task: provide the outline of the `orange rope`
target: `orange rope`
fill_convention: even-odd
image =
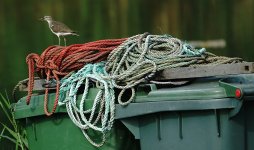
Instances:
[[[114,39],[102,40],[80,44],[74,44],[67,47],[55,46],[50,46],[40,55],[33,53],[29,54],[26,59],[28,66],[29,74],[28,89],[28,93],[26,103],[29,104],[34,86],[34,74],[36,73],[42,78],[46,78],[47,83],[51,79],[55,79],[57,84],[56,85],[56,95],[54,105],[51,112],[48,111],[48,96],[49,90],[47,87],[45,90],[44,107],[44,111],[47,116],[52,115],[56,110],[59,96],[60,84],[60,79],[71,72],[82,68],[86,63],[94,63],[99,62],[106,59],[109,53],[125,41],[127,39],[124,38],[120,39]]]

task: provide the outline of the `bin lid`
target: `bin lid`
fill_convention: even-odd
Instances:
[[[124,107],[118,104],[117,103],[116,110],[116,118],[127,117],[131,115],[139,115],[156,112],[165,111],[188,110],[220,109],[225,108],[234,108],[242,102],[241,100],[235,98],[234,92],[236,88],[240,88],[245,95],[249,94],[250,95],[254,96],[254,75],[244,76],[240,75],[230,78],[224,77],[226,83],[220,82],[223,78],[221,77],[199,78],[186,85],[177,87],[169,88],[164,88],[158,89],[155,84],[140,85],[137,89],[136,96],[132,103]],[[17,119],[35,116],[44,115],[44,95],[39,95],[37,96],[32,96],[31,100],[29,105],[26,104],[26,99],[25,97],[19,100],[15,105],[14,112],[16,120]],[[94,88],[89,89],[87,100],[86,98],[84,109],[88,109],[92,107],[94,98],[95,98],[99,90],[100,89]],[[49,109],[53,107],[53,105],[55,98],[55,93],[53,93],[48,95],[48,105]],[[56,113],[66,113],[66,107],[57,107]],[[77,100],[81,100],[82,94],[77,96]],[[150,89],[147,92],[147,87]]]
[[[144,92],[136,92],[141,94],[134,99],[134,102],[124,107],[118,104],[116,107],[116,118],[118,119],[131,117],[154,113],[169,111],[190,111],[197,110],[220,109],[232,109],[232,116],[237,113],[238,113],[242,105],[243,99],[246,99],[248,97],[253,99],[254,95],[254,75],[243,75],[225,76],[205,78],[200,78],[187,85],[178,87],[170,88],[163,88],[159,89],[154,85],[149,85],[151,90],[145,93],[142,86],[140,90]],[[236,91],[240,92],[237,98]]]
[[[45,115],[44,110],[44,96],[46,95],[37,95],[32,97],[28,106],[26,103],[26,97],[21,98],[15,105],[14,108],[14,113],[15,119],[19,119],[24,118],[36,116]],[[88,94],[87,98],[85,102],[84,109],[87,109],[92,107],[94,99],[99,90],[100,89],[94,88],[90,88]],[[49,109],[53,108],[53,106],[55,99],[55,93],[50,93],[48,96],[48,107]],[[56,113],[66,113],[67,111],[65,106],[58,106],[55,112]],[[81,94],[77,96],[78,101],[79,100],[81,100],[82,94]]]
[[[204,79],[201,79],[194,82],[190,84],[183,86],[176,87],[172,88],[165,88],[157,89],[155,85],[146,85],[151,87],[152,90],[149,93],[138,96],[136,98],[133,102],[138,102],[159,101],[163,101],[188,100],[205,100],[228,97],[228,96],[224,87],[219,86],[219,84],[218,79],[214,78],[208,78]]]

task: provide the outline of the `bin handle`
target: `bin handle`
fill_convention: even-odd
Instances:
[[[254,85],[252,84],[251,84],[245,83],[248,82],[243,79],[238,79],[238,83],[239,84],[242,86],[237,86],[231,83],[236,83],[237,83],[237,82],[235,82],[235,78],[231,79],[233,78],[225,78],[227,79],[223,79],[219,80],[219,86],[223,87],[225,89],[227,96],[231,97],[235,97],[235,98],[240,100],[244,98],[246,96],[254,96]],[[229,81],[234,81],[232,82]]]
[[[238,114],[240,111],[243,104],[244,98],[246,96],[254,96],[254,85],[252,84],[247,84],[248,86],[244,85],[244,83],[248,82],[243,78],[239,78],[240,77],[236,78],[227,78],[219,80],[219,86],[223,87],[225,89],[227,96],[236,98],[237,99],[238,99],[236,107],[229,112],[229,117],[231,118]],[[242,86],[237,86],[232,83],[238,83]]]

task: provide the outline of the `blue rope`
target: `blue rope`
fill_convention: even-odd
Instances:
[[[196,49],[186,43],[184,43],[180,40],[169,35],[152,35],[145,34],[141,35],[137,35],[129,38],[122,44],[112,51],[109,55],[107,63],[103,62],[92,64],[88,64],[69,77],[61,80],[59,105],[66,105],[67,112],[74,124],[80,128],[89,142],[98,147],[104,144],[106,132],[110,131],[113,125],[115,109],[115,97],[114,88],[121,89],[121,90],[118,96],[118,103],[122,105],[127,105],[135,98],[135,91],[134,87],[139,84],[147,81],[154,82],[150,79],[155,75],[155,71],[160,71],[167,68],[171,68],[194,65],[199,61],[199,63],[205,62],[202,56],[205,55],[209,55],[204,48]],[[99,90],[94,100],[92,108],[84,110],[85,101],[87,97],[89,89],[89,82],[97,82],[96,86]],[[102,133],[102,143],[96,143],[90,138],[86,132],[89,128]],[[80,103],[77,102],[77,93],[82,83],[85,86]],[[129,100],[122,101],[123,94],[127,89],[131,89],[131,96]],[[105,65],[108,71],[110,75],[106,72]]]
[[[205,48],[197,49],[194,48],[190,45],[188,43],[184,43],[182,49],[182,55],[189,56],[200,56],[206,52],[206,49]]]
[[[94,64],[88,64],[86,65],[76,73],[72,74],[69,78],[61,80],[59,106],[66,105],[67,112],[70,118],[76,126],[80,128],[87,139],[90,143],[97,147],[102,146],[105,141],[105,134],[110,131],[113,125],[115,109],[115,96],[111,80],[106,80],[101,76],[108,76],[105,70],[105,63],[102,62]],[[95,81],[99,83],[98,92],[94,100],[92,108],[84,110],[85,102],[88,96],[89,84],[90,81]],[[96,143],[91,139],[87,133],[88,128],[102,133],[102,139],[100,143]],[[85,86],[82,97],[78,105],[77,100],[78,90],[80,89],[81,84],[84,84]],[[87,115],[90,115],[88,119]]]

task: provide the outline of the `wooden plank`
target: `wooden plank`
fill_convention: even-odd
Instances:
[[[196,66],[188,67],[172,68],[163,70],[156,78],[156,80],[162,80],[181,79],[193,78],[202,77],[217,76],[222,75],[226,75],[243,74],[247,74],[254,73],[254,63],[252,62],[247,62],[243,63],[227,64],[222,64],[211,66]]]
[[[254,62],[244,62],[246,63],[226,64],[222,64],[211,66],[201,66],[183,67],[166,69],[164,70],[155,77],[155,80],[163,80],[182,79],[194,78],[203,77],[215,76],[224,75],[245,74],[247,74],[254,73]],[[44,91],[46,82],[45,79],[37,79],[36,81],[35,79],[33,91]],[[27,84],[23,84],[19,87],[20,91],[27,91]],[[54,84],[51,84],[50,86],[54,85],[53,86],[48,89],[55,89]]]
[[[35,79],[34,82],[34,86],[33,91],[45,91],[46,81],[45,79]],[[25,84],[21,84],[19,87],[19,91],[28,91],[28,87],[27,83],[23,83]],[[49,87],[49,89],[55,89],[55,85],[53,84],[49,85],[51,84],[47,84],[52,87]]]

